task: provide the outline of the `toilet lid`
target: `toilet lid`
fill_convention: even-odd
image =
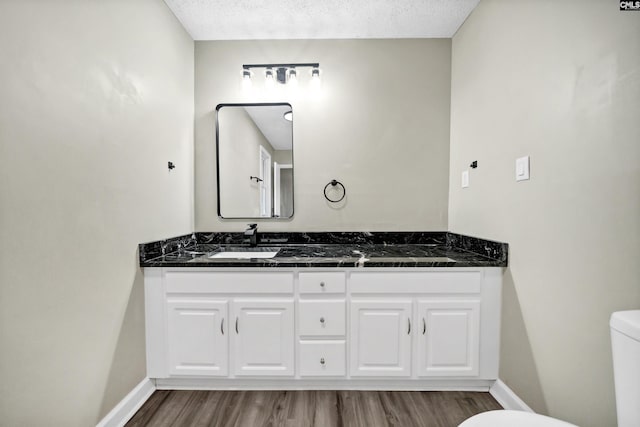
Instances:
[[[478,414],[464,421],[459,427],[551,427],[578,427],[574,425],[554,418],[528,412],[509,410],[495,410]]]
[[[626,311],[621,311],[613,313],[610,319],[610,325],[612,329],[622,333],[637,341],[640,341],[640,310],[630,310]]]

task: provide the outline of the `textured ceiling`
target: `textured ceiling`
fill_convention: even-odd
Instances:
[[[480,0],[268,0],[164,0],[190,34],[196,40],[299,39],[387,38],[451,38]]]

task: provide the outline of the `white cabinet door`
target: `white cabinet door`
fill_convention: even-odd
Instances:
[[[352,300],[350,307],[351,324],[350,333],[350,376],[386,376],[405,377],[410,375],[411,347],[411,330],[413,326],[411,322],[411,300],[399,299],[394,299],[387,301]]]
[[[479,320],[480,302],[476,300],[455,301],[449,300],[420,300],[418,304],[417,335],[418,333],[418,376],[475,376],[479,374]]]
[[[168,347],[169,374],[174,375],[207,376],[228,376],[228,326],[226,321],[227,315],[227,301],[222,300],[175,300],[169,299],[167,303],[168,313],[167,323],[168,331]]]
[[[235,299],[233,303],[233,336],[235,354],[234,359],[234,370],[236,376],[288,376],[294,374],[294,306],[293,299],[280,300],[272,299],[247,300]]]

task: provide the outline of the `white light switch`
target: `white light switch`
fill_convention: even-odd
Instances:
[[[516,181],[530,180],[530,174],[529,167],[530,163],[529,156],[527,156],[516,159]]]
[[[469,186],[469,172],[470,171],[466,170],[462,172],[462,176],[461,183],[462,188],[468,188]]]

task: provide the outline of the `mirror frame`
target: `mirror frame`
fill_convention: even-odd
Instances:
[[[216,167],[217,207],[217,214],[220,219],[225,220],[280,221],[284,221],[291,220],[295,214],[295,169],[294,156],[293,119],[291,122],[292,131],[291,142],[291,162],[293,171],[292,174],[292,181],[291,185],[292,193],[291,197],[292,203],[292,212],[291,216],[285,217],[251,217],[247,216],[229,217],[224,217],[221,212],[220,181],[220,160],[219,149],[220,145],[219,134],[219,110],[224,107],[249,107],[272,106],[287,106],[293,110],[292,104],[286,102],[274,102],[270,103],[222,103],[217,105],[215,109],[216,115],[215,125]],[[273,199],[273,192],[271,196]]]

